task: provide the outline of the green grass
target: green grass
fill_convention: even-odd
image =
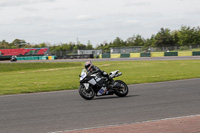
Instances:
[[[9,63],[4,63],[0,64],[0,73],[3,72],[19,71],[22,70],[29,70],[33,69],[34,70],[39,69],[43,69],[47,68],[45,69],[58,68],[63,68],[68,67],[79,66],[82,64],[80,63],[11,63],[13,64]]]
[[[37,92],[52,91],[73,89],[77,89],[79,85],[79,78],[78,76],[83,68],[84,63],[77,62],[75,63],[69,63],[64,62],[60,63],[9,63],[5,64],[1,63],[0,66],[0,95],[11,94],[28,93]],[[181,61],[132,61],[110,62],[94,62],[94,66],[95,65],[108,72],[115,70],[119,70],[124,74],[116,79],[120,79],[124,81],[128,84],[147,83],[151,82],[166,81],[182,79],[200,78],[200,73],[199,68],[200,64],[200,60],[185,60]]]

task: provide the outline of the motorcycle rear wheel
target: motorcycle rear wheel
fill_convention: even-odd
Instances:
[[[87,100],[92,100],[94,98],[95,94],[94,90],[92,89],[86,90],[85,86],[80,85],[79,89],[79,93],[81,97]]]
[[[117,88],[115,92],[115,94],[119,97],[124,97],[128,94],[129,90],[127,84],[124,82],[120,80],[118,80],[114,81],[118,83],[122,85],[120,85],[121,87],[122,88]]]

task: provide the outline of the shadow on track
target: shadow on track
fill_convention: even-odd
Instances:
[[[139,95],[128,95],[124,97],[120,97],[113,95],[109,96],[102,96],[94,98],[93,100],[99,100],[108,99],[112,99],[123,98],[127,98],[141,96]]]

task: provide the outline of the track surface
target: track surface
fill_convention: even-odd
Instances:
[[[44,93],[25,94],[5,96],[0,96],[0,133],[42,133],[59,131],[63,131],[86,128],[96,127],[128,123],[132,123],[167,118],[200,114],[200,79],[190,79],[188,80],[184,80],[164,82],[141,84],[129,85],[130,92],[128,96],[123,98],[119,98],[115,96],[98,97],[90,101],[85,100],[80,97],[77,90],[69,91],[64,91]]]

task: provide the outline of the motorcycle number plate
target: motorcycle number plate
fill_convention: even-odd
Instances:
[[[89,90],[89,84],[88,83],[84,83],[84,85],[87,91],[88,88]]]

